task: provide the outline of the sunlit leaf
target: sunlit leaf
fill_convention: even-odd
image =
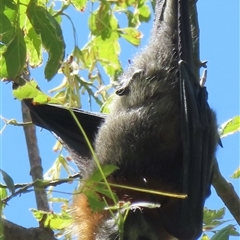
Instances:
[[[235,179],[240,178],[240,166],[233,174],[231,177]]]
[[[69,226],[72,222],[72,219],[70,215],[65,212],[63,212],[59,214],[51,212],[47,212],[39,210],[34,209],[30,209],[32,212],[35,218],[45,227],[51,228],[53,230],[60,230],[64,229]]]
[[[45,103],[47,102],[48,96],[46,95],[37,88],[37,82],[33,80],[32,80],[28,82],[22,86],[17,87],[19,88],[13,90],[13,96],[20,100],[27,99],[37,98],[40,102]]]
[[[210,239],[206,234],[203,234],[202,238],[201,236],[201,240],[210,240]]]
[[[25,0],[17,1],[15,0],[15,1],[19,7],[18,11],[19,19],[20,28],[26,33],[25,31],[29,28],[31,24],[30,23],[27,17],[26,13],[27,7],[29,3],[29,0]]]
[[[119,60],[120,47],[118,42],[119,36],[117,33],[113,33],[110,38],[104,40],[100,37],[102,36],[96,37],[95,37],[92,41],[88,43],[86,47],[82,49],[80,57],[81,57],[81,61],[86,64],[86,66],[89,70],[90,74],[92,72],[95,67],[97,63],[98,60],[102,65],[107,74],[111,77],[115,76],[121,67]]]
[[[47,52],[48,52],[49,56],[44,72],[47,80],[51,80],[58,71],[62,62],[64,58],[65,52],[65,45],[63,37],[61,28],[59,24],[51,14],[43,7],[37,5],[37,0],[31,0],[28,6],[27,11],[27,15],[30,21],[34,28],[35,32],[41,35],[42,43]]]
[[[95,36],[101,35],[102,39],[105,39],[110,37],[112,33],[116,31],[118,26],[118,22],[110,8],[110,3],[109,5],[106,1],[105,3],[100,5],[100,6],[96,11],[92,13],[89,19],[89,28],[92,33],[92,34],[97,35]]]
[[[125,29],[121,29],[121,37],[125,38],[127,41],[136,46],[138,46],[140,43],[142,36],[141,31],[140,33],[137,29],[133,28],[123,28]]]
[[[82,12],[85,10],[87,2],[87,0],[71,0],[71,4],[78,10]]]
[[[40,37],[35,31],[33,28],[30,28],[25,38],[27,48],[29,65],[33,68],[38,67],[42,62],[42,42]]]
[[[66,162],[66,159],[61,155],[59,155],[58,158],[59,161],[62,165],[66,172],[70,175],[71,173],[69,169],[69,165],[67,160]]]
[[[131,11],[127,11],[126,15],[127,13],[128,23],[128,27],[135,28],[137,28],[140,24],[139,18],[139,14],[137,13],[133,14]]]
[[[151,12],[148,6],[147,5],[143,5],[138,9],[139,13],[139,20],[142,22],[148,22],[150,20],[151,16]]]
[[[5,204],[1,201],[7,197],[7,189],[2,187],[0,189],[0,218],[2,214],[1,214],[3,209],[5,208],[6,204]]]
[[[127,0],[125,1],[127,5],[128,6],[136,6],[138,2],[138,0]]]
[[[100,108],[101,113],[108,114],[110,113],[110,108],[109,107],[112,102],[112,101],[114,97],[115,93],[113,95],[112,93],[104,103],[103,105],[102,103],[101,110]]]
[[[227,121],[221,125],[219,129],[219,133],[221,138],[226,137],[230,135],[240,131],[240,116],[237,116]]]

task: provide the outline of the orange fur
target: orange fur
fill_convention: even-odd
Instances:
[[[70,230],[74,233],[73,234],[77,236],[77,239],[82,240],[94,240],[99,226],[101,221],[103,217],[103,213],[97,212],[93,212],[89,205],[88,199],[87,198],[85,194],[81,193],[75,196],[74,195],[73,203],[72,207],[70,211],[73,219],[72,229]]]

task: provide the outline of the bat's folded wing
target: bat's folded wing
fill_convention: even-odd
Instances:
[[[74,119],[69,110],[60,105],[46,104],[40,105],[36,105],[31,102],[33,101],[29,99],[24,101],[29,108],[31,113],[32,121],[34,124],[55,133],[70,149],[76,152],[76,154],[82,157],[90,157],[91,155],[85,139],[75,120]],[[105,120],[105,115],[97,113],[93,113],[73,108],[73,112],[84,130],[90,142],[93,143],[96,135],[101,124]]]
[[[206,88],[199,85],[194,86],[193,76],[186,63],[181,63],[179,68],[180,78],[181,114],[182,115],[181,126],[181,132],[183,148],[183,165],[181,181],[181,193],[187,194],[187,199],[175,200],[175,204],[173,204],[171,211],[165,213],[166,215],[164,218],[167,230],[173,235],[183,240],[197,239],[202,232],[203,210],[205,200],[210,194],[210,189],[212,177],[212,171],[214,155],[218,136],[217,135],[215,114],[211,110],[207,102],[207,93]],[[171,216],[167,215],[171,212]]]

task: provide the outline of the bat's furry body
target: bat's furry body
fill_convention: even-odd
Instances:
[[[181,239],[195,239],[201,231],[202,209],[205,199],[209,193],[212,160],[214,155],[217,139],[216,122],[214,113],[209,109],[205,101],[203,108],[207,111],[203,113],[201,105],[197,110],[189,111],[190,115],[196,111],[200,114],[204,114],[210,127],[207,146],[205,159],[208,170],[205,172],[201,169],[200,156],[195,155],[186,157],[183,142],[183,122],[184,109],[181,90],[181,81],[190,80],[180,78],[181,64],[179,60],[177,26],[177,1],[167,1],[159,1],[157,5],[155,24],[149,44],[142,52],[135,57],[131,65],[121,78],[121,86],[114,99],[110,114],[100,129],[95,144],[95,148],[99,161],[104,164],[109,163],[116,164],[121,169],[114,174],[114,181],[120,184],[176,193],[187,193],[190,199],[188,204],[194,205],[194,201],[199,202],[191,209],[197,213],[192,214],[183,210],[181,202],[186,200],[173,199],[145,194],[139,194],[132,192],[127,193],[132,202],[139,201],[148,201],[162,204],[160,209],[149,210],[145,209],[139,218],[139,213],[129,213],[137,216],[128,217],[134,219],[136,231],[133,230],[132,221],[127,221],[124,233],[124,239],[137,239],[141,236],[147,239],[166,239],[161,234],[161,226],[171,234]],[[193,121],[190,116],[188,129],[185,131],[192,131],[193,137],[200,137],[195,129],[202,127],[197,115]],[[200,194],[193,194],[187,190],[187,185],[192,188],[191,184],[185,182],[193,181],[194,174],[203,174],[202,178],[206,181],[204,185],[199,178],[196,182],[195,187]],[[183,177],[187,157],[198,169],[198,173],[193,169],[186,170],[193,178]],[[188,92],[187,101],[200,101],[191,96]],[[178,218],[180,212],[187,215],[188,220]],[[127,191],[119,191],[118,195],[122,200]],[[194,144],[202,144],[200,140]],[[203,93],[198,93],[198,99]],[[192,142],[189,147],[195,147]],[[204,146],[198,146],[199,150]],[[152,236],[148,237],[151,231]],[[198,83],[198,88],[202,91]]]
[[[206,90],[200,86],[188,68],[192,66],[190,60],[184,57],[187,54],[183,48],[179,51],[179,38],[178,1],[172,0],[159,1],[156,7],[156,17],[150,41],[147,47],[134,58],[131,65],[121,78],[121,84],[113,101],[111,112],[99,129],[94,145],[97,156],[101,164],[115,164],[120,168],[111,176],[110,180],[115,183],[149,189],[177,193],[188,193],[188,198],[183,200],[164,197],[155,195],[117,189],[116,192],[120,200],[129,199],[132,203],[142,201],[156,203],[160,203],[162,207],[152,209],[144,208],[140,210],[130,211],[124,226],[124,240],[164,240],[173,239],[190,240],[195,239],[201,234],[202,216],[202,210],[205,199],[210,194],[211,171],[218,136],[217,135],[215,115],[208,106],[206,98]],[[118,234],[113,218],[103,218],[103,222],[89,230],[91,237],[81,238],[79,239],[117,239]],[[65,141],[67,145],[80,155],[76,146],[72,145],[65,133],[55,129],[44,121],[40,125],[54,131]],[[73,211],[74,219],[81,221],[85,216],[76,215],[84,208],[77,205],[79,200],[75,200]],[[88,160],[84,167],[86,172],[85,179],[95,168],[94,163]],[[101,221],[101,217],[94,215],[89,224],[94,225],[94,221]],[[75,228],[81,232],[84,228],[83,224],[78,228],[75,222]],[[188,0],[180,0],[179,2],[186,7]],[[86,206],[86,201],[81,198],[80,203]],[[79,160],[82,167],[84,160]]]

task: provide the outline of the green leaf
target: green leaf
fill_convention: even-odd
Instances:
[[[236,228],[233,228],[230,233],[231,236],[240,236],[240,234],[237,230],[236,232]]]
[[[87,4],[87,0],[71,0],[71,4],[78,10],[82,12],[85,10]]]
[[[103,210],[103,209],[106,205],[102,200],[97,193],[97,192],[112,199],[112,195],[107,188],[108,187],[104,184],[99,184],[99,182],[103,180],[103,177],[98,168],[90,177],[84,185],[82,192],[87,196],[89,203],[91,207],[94,211],[98,211]],[[102,165],[102,170],[106,178],[112,173],[119,168],[113,165],[104,165],[103,167]],[[118,197],[114,194],[115,200]]]
[[[118,199],[117,195],[113,192],[112,193],[112,194],[111,194],[107,188],[105,184],[97,184],[95,185],[94,186],[94,191],[95,191],[102,194],[102,195],[106,196],[110,199],[112,199],[112,195],[113,193],[114,197],[114,199],[118,200],[116,199]]]
[[[128,27],[137,28],[139,25],[140,24],[139,19],[139,15],[138,13],[134,13],[134,15],[131,11],[127,11],[126,13],[128,20]]]
[[[24,68],[26,60],[26,46],[25,44],[23,32],[19,29],[12,40],[8,45],[3,46],[3,45],[0,47],[2,56],[0,59],[0,63],[1,69],[0,74],[0,78],[10,79],[14,79],[15,78],[21,74]]]
[[[235,179],[240,178],[240,166],[233,174],[231,177],[231,178]]]
[[[233,225],[229,225],[225,227],[216,233],[211,239],[212,240],[229,240],[229,236],[230,236],[233,229],[234,229]]]
[[[120,69],[121,71],[121,66],[118,58],[120,51],[120,47],[118,41],[119,37],[118,33],[112,33],[111,37],[107,39],[103,40],[100,36],[96,37],[91,41],[90,41],[84,49],[82,49],[80,57],[82,62],[85,63],[85,67],[90,69],[90,73],[93,71],[97,63],[97,61],[101,62],[102,65],[107,74],[111,77],[115,76]]]
[[[110,113],[110,108],[109,108],[115,95],[115,93],[114,93],[110,95],[107,99],[102,105],[100,111],[101,113],[108,114]]]
[[[143,5],[138,9],[139,13],[139,20],[142,22],[149,22],[149,21],[151,17],[151,12],[148,6],[147,5]]]
[[[71,172],[69,168],[70,168],[68,161],[65,159],[63,155],[59,155],[58,158],[58,160],[69,175],[71,174]]]
[[[37,0],[31,0],[28,6],[27,11],[27,15],[36,33],[40,34],[44,48],[48,52],[49,56],[44,72],[46,80],[51,80],[58,71],[63,60],[65,53],[65,45],[62,33],[61,27],[53,16],[43,7],[37,5]]]
[[[101,211],[105,208],[106,204],[102,201],[97,193],[93,190],[86,189],[88,190],[84,190],[83,193],[87,196],[88,202],[90,206],[90,207],[94,212]]]
[[[89,19],[89,28],[92,33],[92,34],[97,36],[101,35],[102,39],[106,39],[110,37],[113,32],[116,32],[118,26],[118,22],[113,13],[111,10],[110,6],[111,5],[106,2],[103,3],[105,4],[101,4],[99,8],[92,14],[91,15]]]
[[[206,234],[203,234],[202,238],[201,236],[201,240],[210,240],[210,239]]]
[[[219,129],[219,133],[221,138],[226,137],[239,131],[240,131],[240,116],[237,116],[227,121],[221,125]]]
[[[206,230],[210,230],[220,225],[226,221],[224,221],[222,220],[225,214],[225,208],[222,208],[218,210],[212,210],[205,208],[204,209],[204,220],[203,218],[204,228]]]
[[[50,103],[55,104],[59,104],[59,102],[57,99],[53,98],[52,98],[41,91],[39,89],[36,81],[32,80],[30,81],[24,81],[24,85],[20,85],[15,89],[13,91],[14,98],[15,97],[20,100],[27,99],[33,99],[32,103],[35,104],[45,104]]]
[[[1,44],[8,45],[14,38],[17,26],[16,26],[18,15],[18,5],[16,5],[13,1],[5,0],[1,0],[0,9],[0,17],[1,21],[0,22],[0,30],[1,40]]]
[[[15,191],[15,188],[13,179],[4,171],[0,169],[1,174],[2,172],[3,179],[8,188],[11,192],[12,193],[16,192]]]
[[[137,0],[126,0],[126,2],[127,6],[133,7],[131,6],[136,6],[138,2]]]
[[[25,40],[27,48],[29,65],[33,68],[38,67],[42,62],[42,42],[40,37],[35,31],[33,28],[30,28],[26,36],[25,35]]]
[[[6,188],[0,188],[0,218],[2,215],[2,211],[5,207],[6,204],[5,204],[1,201],[7,197],[7,192]]]
[[[140,33],[137,29],[133,28],[123,28],[125,29],[121,29],[119,30],[123,33],[121,33],[121,37],[125,38],[127,41],[136,46],[139,46],[142,36],[141,31]]]
[[[19,16],[18,22],[19,20],[18,24],[21,26],[19,26],[24,32],[26,34],[28,28],[32,26],[31,25],[27,17],[26,12],[28,4],[29,4],[29,0],[23,0],[19,1],[13,0],[18,3],[16,4],[19,6],[18,13],[18,18]]]
[[[47,227],[52,229],[53,230],[60,230],[64,229],[69,226],[72,222],[72,219],[70,215],[65,212],[63,212],[59,214],[51,212],[47,212],[39,210],[34,209],[30,209],[32,212],[35,218],[45,226],[43,227]]]
[[[114,165],[103,165],[102,168],[103,174],[104,172],[105,177],[107,177],[116,170],[118,169],[118,167]],[[98,168],[90,177],[88,180],[90,182],[95,182],[93,183],[99,182],[103,180],[103,177],[100,171],[99,170]]]
[[[6,198],[7,196],[7,191],[5,187],[0,187],[0,200],[2,200]]]
[[[145,0],[137,0],[138,4],[138,7],[142,7],[145,3],[146,4],[147,1]]]
[[[23,86],[19,86],[17,89],[13,90],[13,96],[20,100],[26,99],[30,99],[34,98],[35,102],[38,103],[47,103],[49,99],[49,97],[42,92],[37,88],[37,82],[34,81],[34,80],[30,80],[32,81],[26,82]]]

